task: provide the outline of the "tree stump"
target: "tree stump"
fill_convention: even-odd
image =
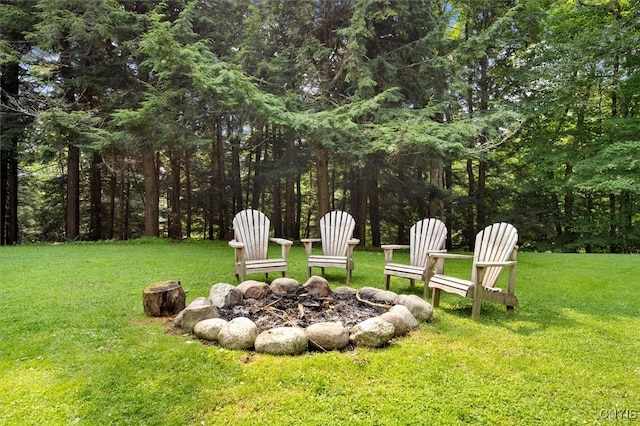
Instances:
[[[185,308],[186,293],[182,287],[180,281],[165,281],[154,283],[146,287],[143,292],[143,306],[146,313],[150,316],[158,317],[163,316],[171,316],[177,314]]]

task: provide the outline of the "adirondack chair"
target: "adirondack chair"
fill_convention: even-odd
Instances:
[[[504,304],[508,313],[512,313],[515,306],[519,306],[515,293],[515,275],[518,233],[513,225],[501,222],[490,225],[477,234],[474,252],[473,256],[445,253],[432,253],[430,256],[436,259],[436,273],[430,278],[428,286],[433,289],[432,304],[435,307],[439,306],[439,299],[441,290],[472,299],[472,318],[477,321],[480,317],[481,305],[482,301]],[[473,258],[471,280],[460,279],[444,275],[444,262],[445,258]],[[508,286],[506,291],[494,286],[504,266],[509,268]]]
[[[235,251],[234,273],[240,282],[244,281],[247,274],[254,273],[265,273],[268,278],[269,271],[281,272],[284,278],[287,273],[287,265],[286,260],[293,242],[284,238],[269,238],[270,221],[266,215],[257,210],[247,209],[236,214],[233,220],[234,239],[228,243]],[[269,241],[281,245],[281,258],[269,259],[267,255]]]
[[[385,266],[384,270],[385,280],[385,289],[388,290],[391,276],[406,278],[410,279],[410,286],[413,287],[415,279],[424,281],[424,298],[428,297],[428,283],[433,267],[434,259],[429,257],[429,253],[438,252],[446,252],[445,247],[447,232],[446,225],[440,220],[433,218],[424,219],[414,224],[410,229],[410,245],[381,245],[385,258]],[[406,264],[392,263],[394,250],[402,250],[407,248],[410,252],[410,264]]]
[[[352,257],[354,247],[359,243],[359,239],[352,238],[353,233],[355,226],[355,221],[351,215],[342,211],[331,211],[323,216],[320,220],[319,224],[320,232],[320,238],[309,238],[300,240],[304,244],[308,260],[308,276],[311,277],[312,267],[320,267],[323,275],[326,267],[337,268],[342,268],[346,269],[346,284],[350,283],[351,276],[354,265]],[[312,254],[313,242],[320,242],[322,246],[322,255],[317,255]]]

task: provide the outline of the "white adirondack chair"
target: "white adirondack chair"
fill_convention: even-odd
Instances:
[[[312,267],[320,267],[323,275],[326,267],[346,269],[346,283],[349,284],[354,266],[352,257],[354,247],[359,243],[359,239],[352,238],[355,225],[355,221],[351,215],[342,211],[331,211],[323,216],[320,220],[319,224],[320,232],[320,238],[309,238],[300,240],[304,244],[308,260],[308,276],[311,277]],[[322,255],[317,255],[312,254],[312,247],[314,242],[320,242],[322,246]]]
[[[385,289],[388,290],[391,276],[406,278],[410,279],[410,285],[413,287],[415,279],[424,281],[424,298],[428,297],[428,288],[427,284],[431,275],[434,262],[434,258],[429,257],[429,253],[440,252],[446,252],[445,248],[447,233],[446,225],[440,220],[433,218],[429,218],[418,221],[410,229],[410,245],[381,245],[385,258],[385,266],[384,270],[385,280]],[[410,252],[410,264],[392,263],[394,250],[402,250],[407,248]]]
[[[472,299],[472,318],[477,321],[480,317],[481,306],[482,300],[506,305],[507,313],[512,313],[515,306],[519,306],[515,293],[515,275],[518,234],[516,228],[510,224],[502,222],[489,225],[477,234],[474,252],[473,256],[444,253],[432,253],[430,256],[436,259],[436,273],[430,278],[428,286],[433,289],[432,304],[436,308],[439,304],[440,290]],[[445,258],[473,258],[471,280],[460,279],[444,275],[444,262]],[[509,267],[508,286],[506,290],[494,287],[503,267]]]
[[[268,278],[269,271],[281,272],[284,277],[287,273],[287,265],[286,260],[293,242],[284,238],[269,238],[270,221],[266,215],[257,210],[247,209],[237,213],[233,219],[234,239],[228,244],[235,249],[234,273],[240,282],[244,281],[247,274],[254,273],[265,273]],[[281,258],[269,259],[267,254],[269,241],[281,245]]]

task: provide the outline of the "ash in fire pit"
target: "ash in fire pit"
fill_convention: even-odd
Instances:
[[[358,290],[348,287],[339,287],[332,291],[324,277],[313,276],[303,285],[290,278],[278,278],[270,284],[251,280],[242,283],[236,287],[229,284],[219,283],[211,288],[209,298],[198,297],[174,318],[174,325],[200,339],[217,342],[221,346],[230,349],[255,349],[255,351],[281,355],[301,353],[308,349],[339,350],[358,345],[377,347],[385,345],[391,338],[401,336],[418,327],[418,320],[429,321],[432,315],[432,306],[416,295],[398,295],[392,292],[369,287]]]
[[[325,295],[304,292],[304,287],[300,286],[298,291],[293,294],[277,294],[271,293],[262,299],[244,299],[238,304],[225,308],[218,308],[220,318],[228,320],[238,317],[247,317],[253,321],[260,332],[277,327],[294,326],[304,328],[316,323],[327,322],[340,322],[348,329],[363,321],[377,316],[387,311],[394,305],[382,306],[376,306],[365,301],[359,301],[355,296],[357,291],[330,292]]]

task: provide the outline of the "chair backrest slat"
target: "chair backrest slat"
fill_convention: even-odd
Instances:
[[[270,221],[266,215],[257,210],[247,209],[236,214],[233,220],[234,235],[236,240],[245,244],[245,260],[261,260],[267,258],[270,225]]]
[[[353,236],[353,232],[355,228],[355,221],[351,215],[343,211],[332,211],[324,215],[320,220],[320,234],[322,241],[322,253],[326,256],[345,256],[348,248],[348,242]]]
[[[516,228],[511,224],[500,222],[488,226],[477,234],[474,255],[474,262],[503,262],[511,259],[516,249],[518,238],[518,234]],[[503,267],[488,267],[484,275],[483,284],[486,287],[493,287],[497,280]],[[473,267],[472,280],[475,280],[475,275],[476,271]]]
[[[427,253],[430,251],[445,249],[447,230],[446,225],[440,220],[432,218],[428,218],[420,221],[413,225],[410,230],[410,264],[413,266],[426,267],[428,258]]]

